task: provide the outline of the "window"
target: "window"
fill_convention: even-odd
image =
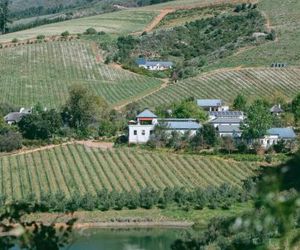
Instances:
[[[146,131],[144,130],[142,130],[142,135],[145,135],[146,133]]]
[[[134,130],[134,135],[137,135],[137,130]]]
[[[153,135],[154,134],[154,130],[151,130],[150,133],[150,135]]]

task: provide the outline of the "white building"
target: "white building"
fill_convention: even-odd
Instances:
[[[198,99],[197,101],[197,105],[203,109],[210,112],[215,111],[227,111],[229,110],[229,106],[224,105],[224,102],[222,100],[218,99]]]
[[[152,71],[160,71],[170,69],[174,68],[173,67],[173,63],[169,61],[149,61],[142,58],[137,60],[136,61],[136,65],[137,63],[138,67],[146,69]]]
[[[242,132],[239,125],[220,125],[217,129],[220,137],[230,137],[237,138],[241,137],[242,133]]]
[[[32,109],[29,109],[21,108],[19,112],[12,112],[8,114],[4,117],[5,122],[10,125],[16,124],[21,121],[22,118],[27,115],[32,113]]]
[[[260,140],[262,147],[266,148],[267,149],[276,144],[280,141],[282,140],[286,142],[294,142],[292,141],[296,140],[296,135],[293,129],[294,128],[288,127],[286,128],[272,128],[267,131],[267,135],[262,139],[260,139]]]
[[[183,119],[169,118],[167,119],[159,118],[153,113],[150,110],[146,109],[136,117],[136,121],[129,122],[129,143],[134,144],[143,144],[148,142],[155,129],[156,125],[160,125],[165,128],[166,132],[170,133],[174,131],[184,134],[184,133],[189,132],[191,136],[195,135],[197,131],[201,128],[201,124],[198,123],[196,119]]]

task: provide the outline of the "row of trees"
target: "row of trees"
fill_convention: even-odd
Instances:
[[[67,198],[62,192],[54,193],[55,194],[48,193],[42,194],[39,200],[34,195],[30,195],[24,199],[17,202],[29,206],[34,207],[35,211],[46,212],[72,212],[80,210],[85,210],[89,211],[96,210],[106,211],[111,209],[120,210],[124,208],[133,209],[141,208],[150,209],[155,206],[163,209],[169,206],[176,206],[186,210],[187,209],[202,209],[206,207],[213,209],[219,208],[228,210],[233,203],[245,201],[252,197],[256,183],[252,180],[246,180],[243,188],[232,186],[227,184],[223,184],[219,187],[213,186],[206,188],[198,188],[191,190],[187,190],[184,188],[167,188],[163,190],[157,190],[150,188],[145,188],[138,192],[133,191],[127,192],[123,192],[109,191],[105,189],[98,191],[96,195],[88,193],[81,195],[77,192],[72,193],[70,198]],[[5,197],[2,197],[1,201],[5,202]]]

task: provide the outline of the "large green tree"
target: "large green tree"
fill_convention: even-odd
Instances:
[[[63,119],[70,127],[78,130],[82,132],[86,132],[90,124],[97,122],[108,115],[108,105],[104,99],[100,97],[95,95],[83,86],[79,85],[75,85],[71,87],[69,94],[69,98],[63,108]]]
[[[235,98],[233,103],[233,107],[235,110],[246,111],[247,103],[247,101],[244,95],[240,94],[238,94],[236,98]]]
[[[9,0],[0,0],[0,32],[2,33],[6,33],[7,29],[7,25],[9,21],[8,16],[9,10],[8,6],[9,4]]]
[[[273,119],[271,113],[269,112],[269,108],[267,103],[263,100],[256,100],[249,108],[247,113],[247,117],[241,127],[243,132],[242,133],[243,138],[248,139],[257,139],[263,137],[266,133],[269,128],[271,128]]]
[[[292,112],[294,115],[295,120],[297,123],[300,122],[300,94],[298,94],[293,100],[291,105],[292,111]]]

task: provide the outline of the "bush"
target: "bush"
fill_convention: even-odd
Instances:
[[[158,194],[154,189],[150,188],[144,188],[146,189],[142,189],[140,193],[140,205],[142,208],[149,209],[153,207],[157,203],[158,199]]]
[[[8,132],[1,135],[0,136],[0,152],[9,152],[22,148],[22,137],[19,133],[11,131],[8,131]]]
[[[89,28],[83,33],[86,35],[93,35],[97,34],[97,31],[93,28]]]
[[[15,39],[12,39],[12,43],[17,43],[19,40],[17,38],[13,38]]]
[[[37,38],[37,40],[41,40],[45,39],[45,35],[38,35]]]
[[[70,35],[69,31],[63,31],[65,32],[61,33],[61,36],[64,37],[68,37]]]

